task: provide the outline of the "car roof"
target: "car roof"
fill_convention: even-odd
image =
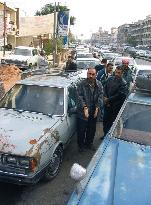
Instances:
[[[99,63],[100,60],[96,58],[77,58],[76,61],[98,61]]]
[[[43,86],[56,87],[63,88],[67,87],[78,80],[80,78],[80,74],[82,73],[78,72],[75,72],[77,73],[71,72],[73,73],[67,74],[64,76],[63,75],[57,76],[55,74],[55,76],[47,74],[43,75],[36,75],[25,79],[17,82],[16,84],[33,85]]]
[[[151,105],[151,94],[147,93],[143,93],[140,91],[141,92],[138,91],[136,92],[134,92],[129,95],[128,100],[130,102],[141,104],[147,105]]]
[[[115,61],[117,59],[130,59],[134,60],[134,58],[126,56],[119,56],[115,57]]]
[[[137,65],[137,69],[140,70],[151,70],[151,65]]]

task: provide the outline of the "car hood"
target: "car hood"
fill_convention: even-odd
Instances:
[[[0,126],[0,152],[6,153],[10,153],[23,156],[35,145],[41,142],[41,141],[45,135],[45,134],[49,134],[53,130],[53,126],[57,123],[59,117],[55,117],[51,118],[51,117],[40,114],[25,112],[20,113],[11,109],[7,110],[8,109],[1,108],[0,111],[0,119],[1,117]]]
[[[29,56],[15,55],[11,55],[7,56],[7,58],[3,58],[6,60],[8,59],[11,60],[9,59],[13,60],[24,61],[26,61],[31,57]]]
[[[74,193],[69,201],[68,205],[77,205],[75,204],[84,205],[90,204],[101,205],[114,205],[112,204],[121,205],[132,205],[136,204],[139,205],[146,204],[150,205],[151,179],[151,148],[140,145],[133,143],[126,142],[116,139],[111,138],[108,144],[106,150],[103,154],[97,153],[103,155],[98,161],[93,173],[90,179],[85,188],[84,192],[78,198],[78,195]]]

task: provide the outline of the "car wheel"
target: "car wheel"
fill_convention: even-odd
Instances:
[[[44,176],[44,180],[48,181],[55,177],[58,173],[60,169],[62,163],[63,153],[63,148],[60,146],[58,146],[54,152],[50,163],[49,166],[48,166]]]

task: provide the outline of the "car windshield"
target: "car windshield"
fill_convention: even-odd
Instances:
[[[122,60],[125,58],[116,58],[115,61],[114,61],[116,66],[119,65],[123,64],[122,63]],[[129,64],[131,66],[135,64],[134,61],[134,59],[130,58],[128,58]]]
[[[77,65],[77,68],[80,69],[86,69],[90,67],[94,67],[99,64],[99,61],[94,61],[96,60],[92,61],[87,60],[85,61],[78,61],[80,60],[76,61]]]
[[[26,85],[16,84],[4,97],[1,101],[0,103],[0,107],[11,109],[19,110],[41,113],[48,115],[63,115],[64,113],[64,89],[62,88],[58,88],[45,86],[31,85]]]
[[[151,147],[151,126],[150,122],[151,110],[151,106],[133,103],[128,102],[120,118],[117,123],[117,124],[113,133],[113,136],[127,141],[134,142],[139,143],[137,144],[150,145]]]
[[[16,55],[29,56],[31,56],[32,55],[31,50],[27,49],[25,49],[15,48],[14,53]]]

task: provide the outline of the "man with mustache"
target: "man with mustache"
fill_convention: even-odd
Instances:
[[[103,105],[103,91],[102,84],[97,80],[96,79],[96,69],[94,68],[88,68],[87,74],[87,78],[80,82],[80,83],[77,88],[77,112],[78,116],[77,123],[77,138],[79,150],[79,152],[83,152],[85,148],[95,151],[93,144],[96,129],[96,125],[97,117],[100,110],[101,112]]]
[[[103,122],[103,126],[104,136],[105,136],[111,127],[115,119],[128,94],[128,89],[126,81],[123,78],[123,70],[122,66],[117,66],[114,74],[115,75],[108,78],[104,87],[104,109]]]

